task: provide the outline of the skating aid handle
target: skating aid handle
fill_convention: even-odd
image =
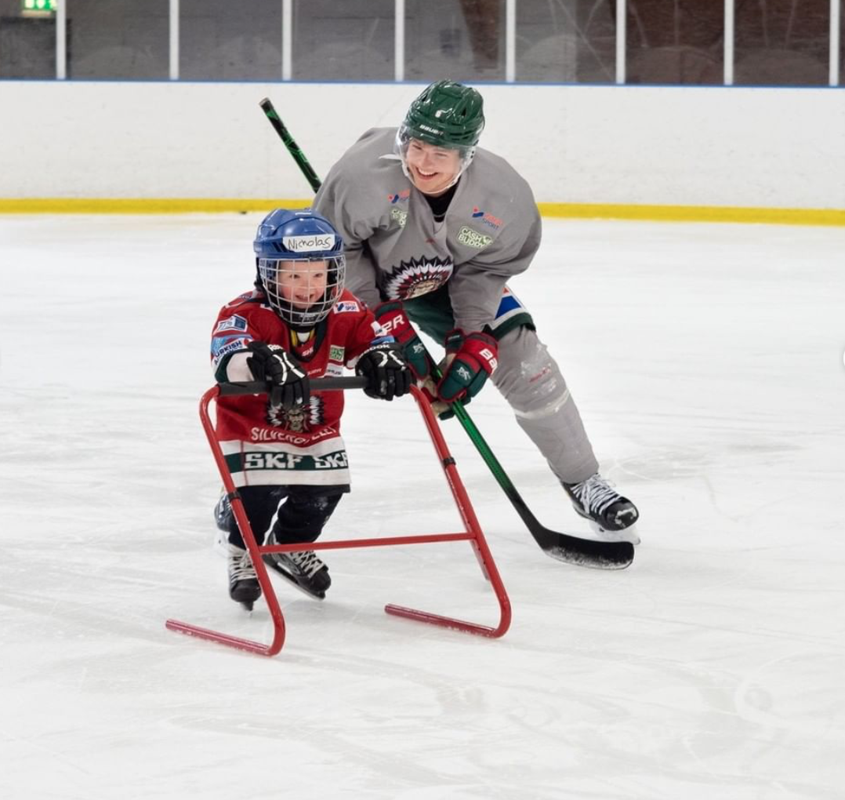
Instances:
[[[367,386],[368,378],[361,376],[346,376],[342,377],[333,377],[317,378],[310,381],[311,388],[316,391],[362,389]],[[219,396],[228,396],[254,394],[267,394],[270,388],[266,382],[260,381],[244,382],[218,383]]]

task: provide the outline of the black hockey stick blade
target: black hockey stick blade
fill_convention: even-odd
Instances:
[[[634,558],[634,545],[626,541],[613,542],[587,539],[554,531],[544,527],[535,518],[528,520],[524,518],[529,531],[543,551],[552,558],[574,565],[603,569],[623,569],[631,565]]]

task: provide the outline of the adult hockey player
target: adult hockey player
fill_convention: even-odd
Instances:
[[[446,347],[442,376],[432,393],[440,402],[470,401],[490,377],[515,412],[517,421],[544,456],[578,512],[591,522],[600,539],[640,541],[633,527],[639,511],[603,479],[576,406],[560,370],[537,335],[532,317],[506,283],[528,268],[541,242],[541,221],[530,186],[505,160],[476,146],[484,126],[483,101],[477,90],[448,80],[428,86],[412,104],[400,128],[369,129],[332,168],[317,195],[313,208],[331,220],[345,240],[349,289],[372,308],[378,320],[401,344],[417,381],[430,380],[432,366],[409,320]]]
[[[212,331],[211,358],[217,382],[266,381],[272,386],[268,396],[220,396],[217,402],[217,436],[257,541],[281,544],[315,541],[349,485],[349,467],[339,425],[345,399],[341,391],[310,391],[310,378],[342,374],[345,366],[368,378],[366,394],[389,401],[410,391],[411,376],[398,344],[380,328],[373,315],[344,286],[345,263],[341,237],[326,219],[312,212],[277,209],[261,222],[254,243],[258,272],[253,291],[243,294],[222,308]],[[230,598],[251,608],[262,592],[229,503],[222,498],[216,513],[218,525],[228,533]],[[327,567],[312,549],[264,556],[268,564],[310,594],[322,599],[331,582]]]

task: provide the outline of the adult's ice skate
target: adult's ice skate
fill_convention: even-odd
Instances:
[[[572,484],[563,483],[563,487],[569,496],[577,513],[589,521],[596,534],[604,541],[625,541],[639,545],[640,539],[635,526],[639,513],[635,505],[627,498],[621,495],[603,478],[596,473],[584,481]]]

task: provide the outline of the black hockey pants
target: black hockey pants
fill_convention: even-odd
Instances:
[[[242,499],[247,516],[258,544],[263,544],[272,522],[276,543],[283,544],[314,541],[318,538],[341,498],[343,490],[320,487],[249,486],[240,488],[238,492]],[[229,542],[243,548],[244,544],[234,514],[230,512],[226,520]],[[278,517],[272,521],[278,509]]]

